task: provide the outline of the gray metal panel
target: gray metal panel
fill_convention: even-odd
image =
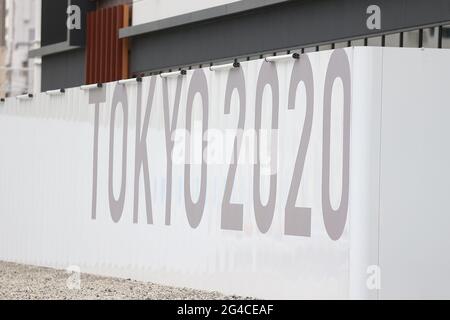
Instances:
[[[287,1],[239,13],[223,16],[219,9],[206,9],[218,13],[218,18],[203,12],[199,16],[210,16],[208,20],[175,26],[185,18],[168,19],[157,22],[166,29],[161,30],[154,24],[155,31],[133,37],[131,55],[131,72],[153,71],[217,60],[256,54],[292,48],[305,47],[340,40],[354,39],[450,21],[450,0],[377,0],[376,4],[381,7],[382,23],[382,30],[368,30],[366,23],[368,16],[366,12],[368,6],[374,4],[373,0],[299,0],[297,1]],[[138,33],[144,29],[134,29]],[[131,29],[125,32],[131,33]]]
[[[58,43],[41,47],[37,49],[30,50],[28,54],[28,58],[33,58],[40,57],[53,54],[60,53],[73,50],[80,48],[79,46],[71,46],[68,41]]]
[[[42,59],[42,75],[41,90],[44,91],[63,88],[67,88],[79,86],[85,83],[85,49],[78,49],[76,50],[68,51],[61,53],[45,56]]]
[[[68,40],[67,35],[68,34],[66,25],[67,17],[66,12],[69,4],[69,0],[41,0],[41,44],[43,47],[67,41]]]

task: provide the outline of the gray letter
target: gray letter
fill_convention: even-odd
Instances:
[[[236,173],[239,154],[242,140],[236,136],[233,147],[233,154],[230,165],[226,183],[224,196],[222,204],[221,229],[241,231],[243,230],[243,204],[232,204],[231,201],[232,190],[234,179]],[[241,134],[244,127],[245,119],[246,97],[246,91],[244,73],[241,68],[239,68],[230,70],[227,83],[225,97],[225,114],[230,114],[232,92],[236,89],[239,95],[240,104],[237,135]]]
[[[299,149],[297,155],[293,176],[288,196],[285,212],[285,234],[287,235],[311,237],[311,208],[295,207],[301,181],[307,152],[311,135],[313,121],[314,105],[314,90],[313,71],[308,56],[304,55],[301,59],[296,61],[293,68],[289,92],[288,108],[292,110],[295,106],[297,88],[300,82],[304,82],[306,93],[306,114]]]
[[[114,222],[119,222],[122,216],[123,212],[125,198],[126,184],[127,150],[128,113],[128,101],[125,86],[117,84],[114,91],[111,114],[110,133],[109,167],[109,200],[111,216]],[[123,110],[123,137],[122,160],[122,172],[120,194],[118,200],[114,199],[113,184],[113,169],[114,141],[115,119],[117,107],[120,102]]]
[[[93,173],[92,202],[92,206],[91,217],[94,221],[96,219],[97,199],[98,172],[98,151],[99,129],[99,111],[100,103],[106,103],[106,92],[104,88],[93,90],[94,91],[89,91],[89,104],[95,104],[94,129],[93,157]]]
[[[271,87],[272,99],[272,130],[275,131],[278,129],[279,100],[279,87],[277,70],[275,63],[268,63],[264,62],[262,65],[257,82],[255,112],[255,127],[257,143],[256,150],[256,155],[257,159],[254,167],[253,188],[254,200],[253,198],[257,226],[262,233],[267,233],[271,225],[273,220],[276,201],[277,179],[277,174],[275,173],[270,175],[270,190],[268,203],[264,206],[261,201],[260,188],[260,175],[261,171],[260,162],[260,142],[262,114],[262,101],[264,89],[267,84]],[[277,153],[272,150],[271,154],[277,157]]]
[[[204,154],[207,147],[207,142],[204,135],[208,128],[208,112],[209,106],[208,83],[204,71],[200,69],[195,70],[190,83],[188,94],[186,116],[186,129],[189,134],[191,133],[193,104],[194,98],[198,92],[202,98],[202,109],[203,113],[202,130],[202,154]],[[189,223],[192,228],[197,228],[202,220],[206,197],[207,177],[207,165],[204,157],[202,157],[201,172],[201,184],[198,202],[194,203],[191,196],[190,179],[191,175],[189,162],[186,158],[184,182],[185,204],[187,216]],[[189,155],[190,145],[189,139],[186,139],[186,151]]]
[[[324,97],[323,134],[323,154],[322,187],[322,207],[325,226],[328,234],[332,240],[338,240],[341,236],[345,228],[348,210],[349,190],[349,164],[350,142],[350,122],[351,100],[351,78],[349,61],[346,53],[342,48],[334,51],[330,58],[324,86]],[[331,204],[329,195],[330,187],[330,137],[331,115],[331,104],[333,85],[337,77],[342,79],[344,93],[343,140],[342,192],[340,205],[338,209],[334,210]]]
[[[150,80],[150,86],[146,110],[144,116],[144,121],[142,130],[141,131],[142,85],[138,82],[137,98],[136,123],[136,139],[135,162],[134,196],[133,221],[134,223],[138,223],[139,200],[139,194],[140,190],[139,187],[141,167],[142,167],[144,176],[144,183],[146,206],[147,224],[153,224],[151,192],[149,175],[147,145],[147,136],[155,89],[156,77],[152,77]]]
[[[173,162],[172,155],[174,147],[174,142],[172,139],[172,135],[176,128],[178,116],[182,85],[183,85],[183,79],[186,77],[178,77],[172,118],[172,121],[170,121],[169,93],[168,92],[167,79],[163,79],[163,98],[165,130],[166,150],[167,163],[166,170],[166,177],[167,181],[166,188],[166,203],[165,224],[170,226],[171,222],[171,212],[172,190],[172,174]]]

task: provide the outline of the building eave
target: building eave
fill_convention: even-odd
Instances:
[[[119,31],[119,38],[126,38],[176,27],[222,17],[256,9],[285,2],[291,1],[293,0],[246,0],[244,1],[239,1],[206,9],[172,17],[151,22],[124,28]]]
[[[42,47],[37,49],[31,50],[29,52],[28,57],[31,58],[36,58],[50,55],[69,51],[79,49],[80,47],[81,46],[76,46],[70,45],[68,41],[64,41],[66,42],[62,42]]]

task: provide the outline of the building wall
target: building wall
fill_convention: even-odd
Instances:
[[[75,87],[85,83],[85,51],[82,47],[82,49],[73,50],[57,54],[54,54],[42,57],[42,85],[41,90],[44,91],[55,89]]]
[[[6,74],[4,69],[5,63],[6,52],[5,48],[0,46],[0,97],[5,97],[5,93],[6,93],[5,89],[6,83]]]
[[[0,47],[6,46],[5,45],[5,17],[6,15],[5,0],[0,0]]]
[[[448,36],[446,32],[450,18],[450,2],[446,0],[411,0],[408,7],[402,6],[402,0],[380,0],[378,3],[383,10],[381,30],[368,29],[366,12],[369,1],[356,0],[341,0],[339,5],[337,0],[297,1],[282,1],[266,7],[260,7],[234,14],[227,14],[234,7],[259,2],[248,0],[244,0],[224,7],[205,10],[211,14],[201,13],[183,16],[163,21],[134,26],[121,32],[124,37],[132,37],[130,59],[131,73],[155,73],[172,69],[195,67],[204,64],[228,62],[237,59],[241,61],[257,58],[261,55],[269,55],[297,51],[306,52],[328,50],[334,48],[353,46],[423,47],[438,48],[447,46]],[[150,15],[149,10],[137,10],[142,2],[135,2],[133,14]],[[424,5],[428,5],[427,14],[423,14]],[[433,27],[439,23],[443,25]],[[134,24],[138,24],[135,18]]]
[[[5,95],[5,91],[4,87],[6,83],[5,64],[5,55],[6,57],[5,50],[6,50],[5,45],[5,18],[6,14],[5,7],[5,0],[0,0],[0,97],[4,97]]]
[[[68,5],[68,0],[42,0],[42,19],[43,23],[42,28],[41,45],[44,46],[51,45],[56,43],[63,42],[67,40],[67,29],[66,27],[67,17],[66,13]]]
[[[5,96],[12,96],[28,92],[32,92],[39,91],[40,84],[39,77],[35,78],[35,74],[38,74],[40,67],[38,60],[28,58],[28,52],[33,48],[39,45],[40,33],[38,27],[40,23],[40,0],[6,0],[5,33],[5,43],[6,47],[4,59],[4,67],[6,80],[3,86]]]
[[[257,59],[262,55],[283,54],[290,52],[299,52],[304,53],[353,46],[370,46],[450,48],[450,2],[446,0],[409,0],[409,6],[405,7],[402,0],[379,0],[378,4],[383,10],[381,30],[367,30],[367,11],[370,0],[318,0],[314,1],[254,0],[233,1],[229,0],[208,1],[204,0],[183,1],[175,0],[100,0],[95,2],[84,0],[98,8],[109,7],[125,3],[132,4],[133,26],[119,31],[119,37],[130,39],[129,77],[139,74],[150,74],[183,68],[196,68],[201,65],[228,62],[235,60],[241,61]],[[55,89],[61,86],[81,85],[85,83],[82,75],[85,65],[80,52],[74,54],[68,51],[56,57],[46,59],[44,63],[48,69],[42,77],[53,85],[46,83],[43,88]],[[53,73],[62,73],[74,69],[76,74],[55,75],[55,80],[49,76]],[[70,79],[68,83],[61,82],[61,79]],[[52,67],[50,61],[57,61]]]

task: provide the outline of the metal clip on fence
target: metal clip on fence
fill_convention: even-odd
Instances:
[[[142,77],[137,77],[135,78],[119,80],[118,83],[119,84],[123,85],[137,83],[142,82]]]
[[[210,70],[213,71],[230,70],[228,69],[238,68],[240,67],[240,63],[238,62],[233,62],[235,63],[231,63],[219,65],[214,66],[214,65],[210,67]]]
[[[161,73],[160,75],[162,78],[175,77],[182,75],[186,75],[187,74],[186,70],[181,70],[177,71],[164,73]]]
[[[86,91],[92,90],[94,89],[98,89],[103,87],[103,84],[101,83],[95,83],[97,84],[84,85],[80,86],[80,89]]]
[[[290,54],[275,56],[270,56],[265,58],[265,61],[268,62],[274,62],[282,60],[291,59],[299,59],[300,57],[301,56],[297,53],[292,53],[294,54]]]
[[[62,89],[52,90],[46,91],[46,94],[50,96],[63,95],[65,93],[65,89],[64,88],[60,88]]]
[[[33,94],[28,94],[30,93],[26,94],[20,95],[16,97],[19,100],[29,100],[33,98]]]

